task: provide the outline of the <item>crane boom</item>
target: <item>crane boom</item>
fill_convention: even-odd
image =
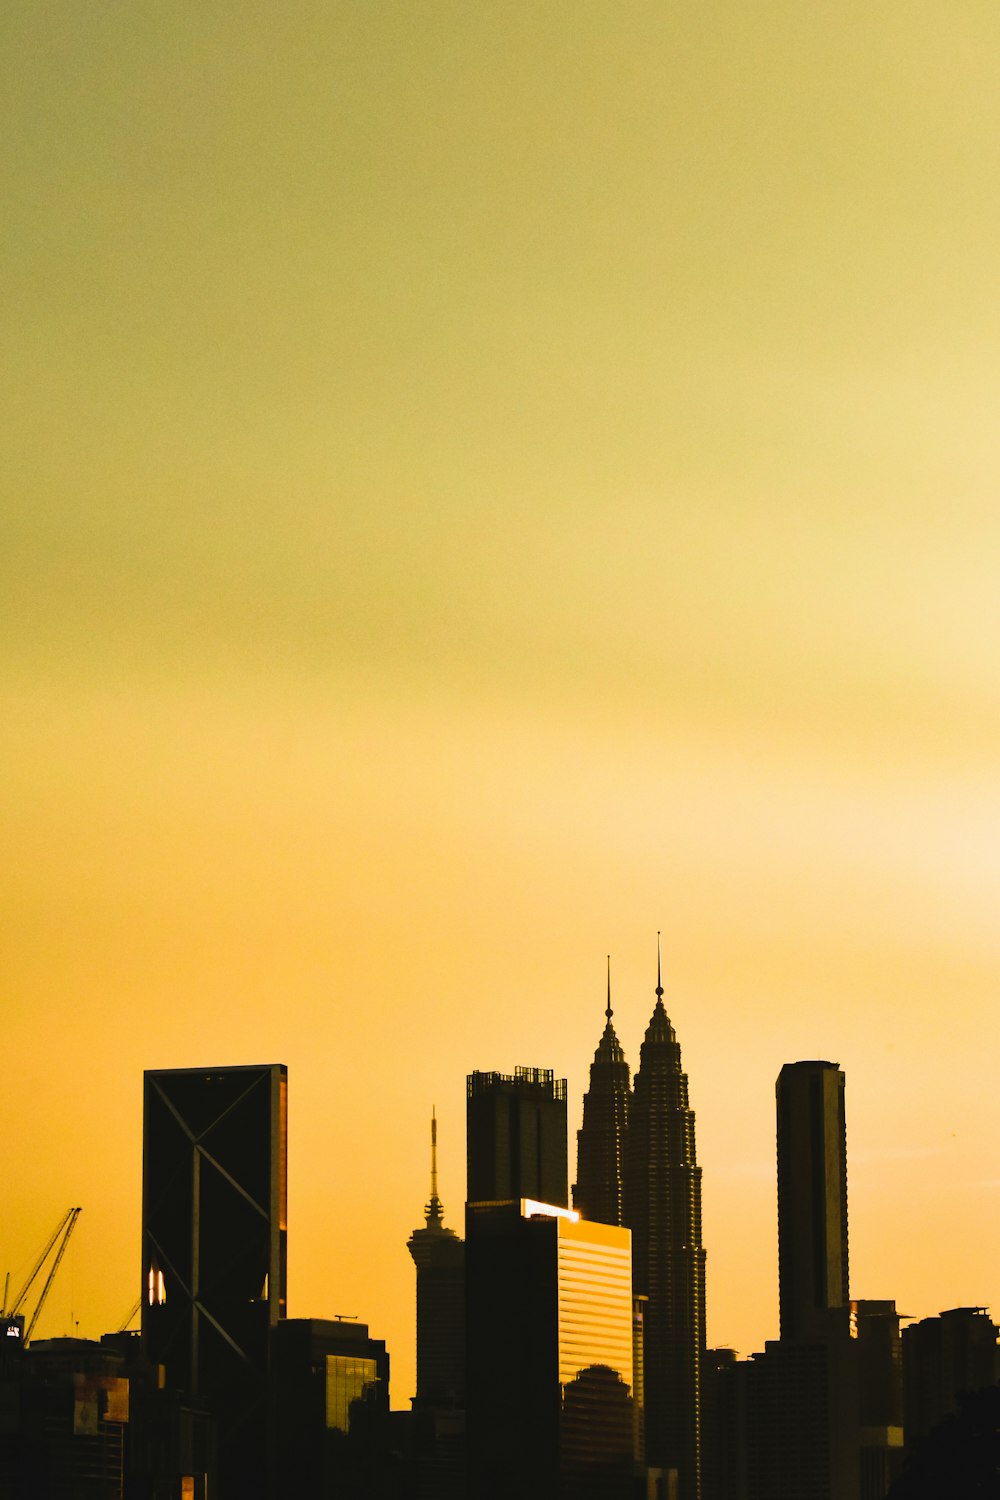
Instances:
[[[69,1210],[65,1229],[54,1260],[44,1285],[33,1315],[25,1331],[24,1343],[25,1347],[30,1340],[33,1329],[42,1309],[78,1218],[82,1210],[79,1206]]]
[[[70,1208],[58,1222],[27,1278],[11,1305],[4,1309],[4,1316],[11,1316],[17,1313],[25,1299],[31,1286],[41,1271],[56,1241],[74,1215],[80,1213],[79,1209]]]
[[[38,1302],[27,1326],[24,1339],[26,1345],[46,1299],[56,1272],[63,1257],[70,1236],[82,1209],[78,1207],[71,1207],[61,1219],[52,1233],[36,1263],[10,1308],[5,1310],[5,1316],[11,1316],[17,1312],[24,1302],[31,1287],[42,1270],[54,1246],[58,1243],[58,1250],[42,1289]]]
[[[125,1317],[116,1330],[118,1332],[122,1332],[126,1331],[140,1309],[142,1304],[142,1295],[136,1300]]]

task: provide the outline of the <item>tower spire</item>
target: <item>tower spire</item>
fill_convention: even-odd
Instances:
[[[663,992],[661,972],[661,934],[659,930],[657,933],[657,984],[655,993],[658,999],[662,999]]]
[[[432,1105],[431,1134],[431,1189],[430,1200],[425,1209],[425,1220],[428,1228],[441,1226],[443,1219],[443,1207],[438,1195],[437,1178],[437,1141],[436,1108]]]
[[[573,1188],[573,1204],[588,1220],[615,1225],[622,1225],[622,1154],[627,1123],[630,1071],[614,1028],[611,992],[610,959],[607,955],[606,1023],[590,1069],[590,1083],[583,1102],[583,1124],[577,1135],[577,1181]]]

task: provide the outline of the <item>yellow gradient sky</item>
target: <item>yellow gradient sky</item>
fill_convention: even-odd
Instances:
[[[427,1196],[427,1117],[437,1104],[447,1222],[462,1227],[465,1073],[543,1065],[569,1077],[571,1139],[602,1018],[605,954],[611,951],[618,1031],[633,1067],[654,997],[656,929],[663,928],[667,999],[691,1081],[704,1181],[710,1340],[749,1352],[777,1333],[773,1080],[785,1060],[830,1057],[848,1073],[852,1290],[918,1315],[1000,1300],[996,1002],[1000,980],[1000,422],[1000,17],[994,0],[533,1],[381,0],[153,0],[137,5],[39,0],[0,13],[4,92],[2,641],[4,1178],[0,1271],[22,1269],[68,1204],[85,1208],[39,1333],[98,1333],[120,1322],[137,1292],[142,1068],[284,1060],[290,1067],[290,1312],[361,1315],[391,1348],[395,1406],[413,1394],[412,1268],[404,1245]]]

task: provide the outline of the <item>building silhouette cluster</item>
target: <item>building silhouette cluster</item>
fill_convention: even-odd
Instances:
[[[845,1074],[833,1061],[795,1061],[781,1067],[776,1086],[779,1336],[749,1358],[706,1346],[706,1282],[694,1113],[675,1029],[666,1010],[658,955],[654,1003],[633,1077],[614,1027],[609,975],[605,1017],[583,1100],[573,1191],[569,1187],[567,1082],[545,1068],[471,1072],[467,1080],[467,1181],[463,1233],[447,1225],[437,1181],[437,1121],[432,1113],[430,1199],[407,1243],[416,1279],[416,1388],[408,1408],[390,1411],[387,1347],[360,1321],[287,1318],[287,1071],[282,1064],[148,1071],[144,1077],[141,1332],[27,1342],[23,1315],[0,1318],[0,1495],[39,1500],[525,1500],[902,1500],[995,1492],[1000,1439],[998,1329],[983,1307],[955,1308],[903,1327],[893,1301],[852,1298],[849,1271]]]

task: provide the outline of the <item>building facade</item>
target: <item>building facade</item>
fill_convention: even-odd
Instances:
[[[849,1303],[845,1076],[836,1063],[822,1061],[800,1061],[783,1065],[776,1083],[780,1338],[807,1337],[830,1309],[845,1308]]]
[[[568,1203],[566,1079],[556,1080],[551,1070],[518,1067],[513,1075],[475,1072],[467,1078],[467,1201],[516,1200],[525,1197],[565,1207]]]
[[[163,1367],[165,1384],[207,1403],[217,1422],[221,1494],[244,1500],[264,1493],[266,1469],[268,1348],[271,1329],[286,1315],[287,1069],[276,1065],[149,1071],[144,1078],[142,1253],[142,1339],[145,1358]]]
[[[385,1342],[371,1338],[366,1324],[348,1320],[293,1319],[280,1321],[271,1332],[271,1358],[269,1375],[271,1444],[270,1493],[275,1497],[314,1497],[318,1500],[386,1500],[393,1493],[389,1446],[389,1363]]]
[[[472,1500],[541,1500],[558,1494],[568,1500],[627,1500],[636,1472],[633,1376],[633,1313],[630,1234],[625,1228],[585,1222],[571,1209],[527,1200],[467,1204],[467,1420],[469,1495]]]

